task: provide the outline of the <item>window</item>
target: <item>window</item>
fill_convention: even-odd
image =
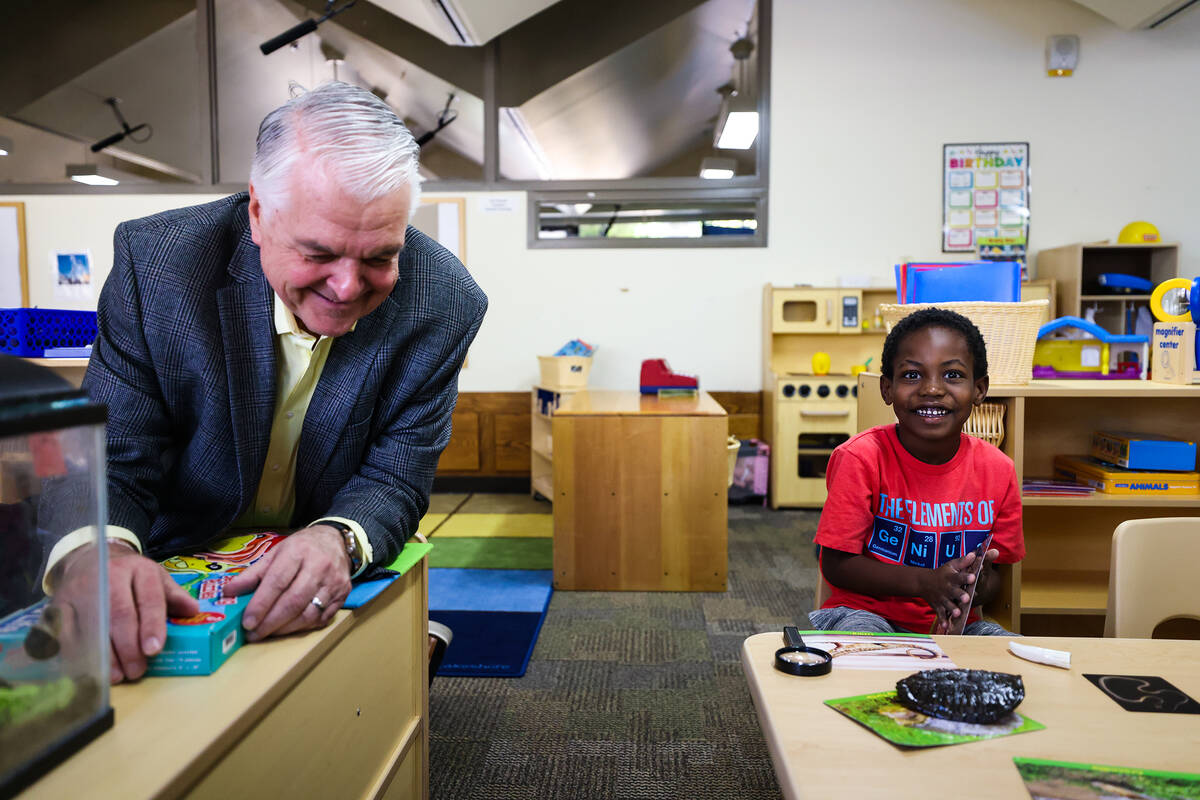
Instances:
[[[65,15],[35,3],[19,4],[5,26],[29,34],[0,58],[17,75],[23,62],[47,65],[37,76],[0,88],[0,137],[13,141],[15,158],[0,158],[0,179],[11,192],[107,190],[70,183],[71,166],[121,180],[115,191],[235,191],[246,184],[258,125],[265,113],[287,99],[291,81],[307,87],[338,78],[368,88],[396,108],[422,144],[422,171],[431,192],[521,188],[530,191],[529,246],[624,246],[652,240],[690,246],[763,246],[765,241],[771,0],[547,0],[466,6],[474,18],[452,18],[445,4],[405,3],[403,20],[378,3],[358,2],[265,56],[259,46],[306,20],[318,20],[330,9],[325,0],[169,0],[122,6],[67,0],[79,12]]]

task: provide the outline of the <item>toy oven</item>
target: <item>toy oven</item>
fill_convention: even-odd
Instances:
[[[772,435],[771,484],[771,507],[821,507],[826,497],[825,475],[828,461],[833,449],[857,433],[857,386],[854,377],[838,375],[785,375],[777,378],[774,397],[775,411]]]

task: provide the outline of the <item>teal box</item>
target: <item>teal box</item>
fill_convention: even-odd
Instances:
[[[1129,469],[1152,471],[1196,471],[1196,446],[1194,442],[1156,435],[1115,431],[1098,431],[1093,433],[1091,451],[1093,457],[1105,462]]]
[[[220,587],[231,575],[206,579],[200,585],[200,593],[217,592],[217,599],[200,599],[200,614],[186,620],[174,618],[168,621],[166,641],[161,652],[148,661],[146,674],[152,676],[192,675],[207,675],[216,671],[244,642],[244,630],[241,625],[242,617],[251,595],[234,598],[220,597]]]
[[[198,614],[187,619],[173,618],[168,619],[166,641],[162,651],[148,662],[147,676],[206,675],[213,673],[244,644],[243,615],[252,595],[225,597],[223,589],[227,582],[259,559],[285,537],[275,533],[256,533],[234,536],[211,544],[209,550],[191,555],[170,557],[161,563],[175,581],[197,599],[200,610]]]

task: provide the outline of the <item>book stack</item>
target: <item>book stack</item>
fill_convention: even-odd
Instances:
[[[1025,478],[1022,483],[1022,492],[1023,496],[1046,497],[1060,497],[1089,496],[1096,491],[1095,487],[1088,485],[1083,485],[1068,481],[1039,478]]]

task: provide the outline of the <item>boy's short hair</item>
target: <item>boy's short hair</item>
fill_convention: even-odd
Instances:
[[[899,321],[888,334],[884,342],[881,360],[881,374],[890,380],[894,378],[894,363],[900,342],[907,336],[920,330],[931,327],[940,327],[956,331],[962,334],[967,343],[973,362],[973,379],[985,378],[988,374],[986,346],[980,330],[966,317],[951,310],[933,307],[921,309],[910,314]]]

